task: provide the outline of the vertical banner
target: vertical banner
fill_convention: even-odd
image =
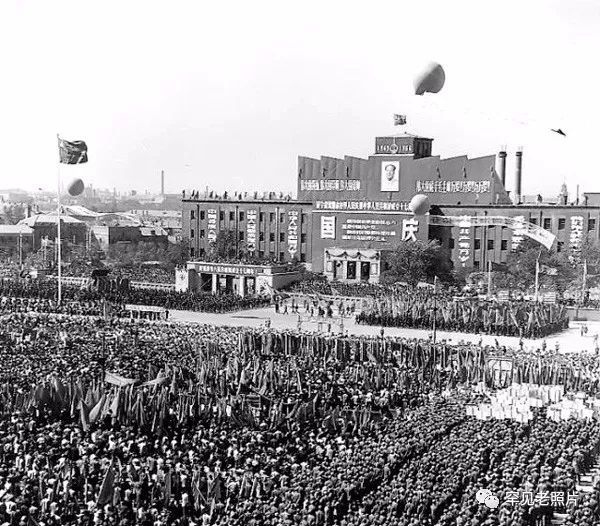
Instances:
[[[526,222],[524,216],[516,216],[514,219],[514,226],[511,241],[511,250],[515,251],[519,248],[523,241],[524,235],[526,231]]]
[[[459,258],[462,267],[466,267],[467,263],[470,259],[471,255],[471,220],[468,216],[460,219],[459,226],[458,249]]]
[[[291,257],[293,258],[297,252],[298,248],[298,211],[290,210],[288,213],[288,251]]]
[[[570,257],[571,261],[578,262],[581,258],[581,252],[583,240],[583,230],[584,218],[581,216],[572,216],[570,219],[570,249],[571,253],[569,257]]]
[[[248,252],[256,252],[256,226],[257,210],[248,210],[247,213],[247,244],[246,242]]]
[[[207,220],[208,228],[207,237],[209,242],[215,242],[217,235],[217,209],[209,209],[207,212]]]
[[[321,239],[335,239],[336,235],[335,234],[335,216],[321,216]]]

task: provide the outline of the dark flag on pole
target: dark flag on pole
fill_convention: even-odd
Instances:
[[[68,141],[58,138],[59,143],[60,163],[67,164],[79,164],[88,162],[87,149],[87,144],[83,141]]]

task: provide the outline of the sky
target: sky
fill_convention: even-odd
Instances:
[[[160,191],[160,170],[165,171],[167,193],[208,187],[218,191],[295,191],[298,156],[366,157],[374,153],[374,136],[406,131],[434,138],[433,153],[442,157],[491,155],[505,145],[508,152],[508,190],[514,189],[514,151],[523,147],[523,193],[555,196],[565,181],[571,191],[600,191],[599,170],[591,155],[600,141],[596,122],[600,122],[598,51],[600,46],[600,0],[406,1],[222,1],[121,1],[3,0],[0,4],[0,103],[0,188],[56,189],[58,172],[57,132],[67,140],[86,140],[89,150],[89,164],[59,168],[63,182],[77,176],[93,187]],[[438,95],[414,96],[413,79],[431,60],[444,65],[447,83]],[[408,124],[402,128],[393,126],[393,113],[407,114]],[[549,131],[553,127],[566,131],[566,138]]]

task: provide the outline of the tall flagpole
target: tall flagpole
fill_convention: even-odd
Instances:
[[[539,286],[539,273],[540,269],[539,262],[539,255],[537,261],[536,259],[535,278],[535,293],[534,298],[536,303],[538,302]]]
[[[59,149],[59,160],[57,174],[57,182],[58,186],[57,193],[57,240],[58,244],[57,251],[58,279],[58,291],[57,301],[60,306],[62,295],[62,280],[61,257],[61,199],[60,201],[61,193],[61,188],[60,181],[61,183],[60,170],[60,139],[59,134],[57,134]]]

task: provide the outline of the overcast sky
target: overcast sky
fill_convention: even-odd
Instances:
[[[556,194],[564,180],[574,194],[577,182],[583,191],[600,191],[599,170],[595,159],[598,143],[599,102],[600,2],[595,0],[531,1],[329,1],[273,2],[249,1],[195,2],[1,0],[0,5],[0,134],[2,159],[0,187],[56,189],[57,157],[56,135],[88,142],[90,163],[61,169],[65,180],[77,174],[96,187],[160,190],[160,170],[165,169],[167,191],[209,187],[219,190],[295,190],[298,155],[367,156],[373,153],[375,136],[401,131],[392,125],[392,113],[408,114],[406,130],[434,138],[434,154],[444,157],[467,154],[472,157],[496,153],[503,143],[509,150],[508,189],[513,189],[513,150],[523,145],[524,193]],[[447,83],[440,95],[412,96],[413,77],[431,60],[444,65]],[[556,126],[565,130],[567,139],[549,131]]]

